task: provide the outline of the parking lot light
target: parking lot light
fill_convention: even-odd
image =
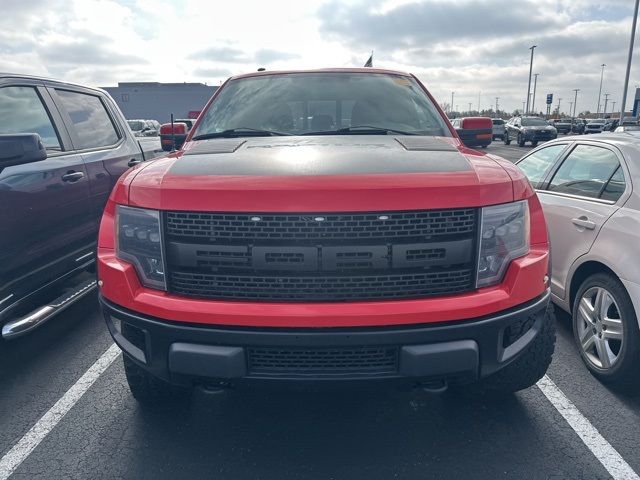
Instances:
[[[603,78],[604,69],[606,65],[604,63],[600,66],[602,67],[601,74],[600,84],[598,97],[597,106],[597,114],[601,113],[600,112],[601,101],[601,97]]]
[[[627,92],[628,88],[631,64],[633,55],[633,48],[637,22],[638,12],[640,0],[636,0],[635,3],[634,15],[633,17],[631,34],[629,48],[627,65],[624,85],[622,101],[620,111],[620,119],[622,120],[625,111],[626,103]]]
[[[530,64],[529,74],[528,85],[527,93],[526,108],[525,113],[529,113],[529,98],[531,90],[531,86],[532,68],[533,62],[534,50],[537,46],[538,45],[534,45],[528,49],[532,50],[531,51]]]
[[[577,100],[577,95],[580,90],[581,89],[573,89],[574,93],[575,93],[573,105],[573,116],[575,119],[576,114]]]

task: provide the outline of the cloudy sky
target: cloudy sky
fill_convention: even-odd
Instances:
[[[455,90],[454,105],[466,110],[470,101],[476,110],[480,91],[482,109],[495,104],[495,97],[500,96],[500,106],[510,111],[521,107],[526,97],[530,45],[537,44],[533,71],[539,73],[536,106],[542,109],[546,93],[554,93],[554,109],[560,96],[562,110],[567,111],[575,88],[580,88],[577,111],[596,110],[601,64],[606,63],[603,93],[610,93],[609,111],[614,100],[620,105],[634,0],[369,0],[365,1],[235,0],[230,2],[197,0],[0,0],[0,71],[38,74],[101,86],[111,86],[120,81],[203,82],[216,85],[229,76],[265,67],[269,70],[339,66],[362,66],[373,49],[375,66],[415,72],[440,102],[449,102]],[[640,44],[631,74],[630,93],[640,82]]]

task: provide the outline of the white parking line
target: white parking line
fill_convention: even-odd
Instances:
[[[103,354],[76,382],[31,428],[0,460],[0,480],[5,480],[9,477],[80,399],[100,376],[113,362],[120,354],[120,349],[113,343]]]
[[[75,383],[31,428],[0,460],[0,480],[7,480],[11,475],[82,397],[96,381],[119,356],[121,352],[117,344],[112,344],[103,354]],[[538,387],[554,407],[558,411],[593,454],[615,480],[640,480],[639,476],[622,457],[554,383],[546,374],[537,384]]]
[[[546,374],[537,384],[538,387],[554,407],[562,416],[613,478],[617,480],[636,480],[640,479],[638,475],[611,445],[555,384]]]

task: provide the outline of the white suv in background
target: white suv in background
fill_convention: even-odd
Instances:
[[[640,138],[631,135],[605,134],[594,140],[581,137],[568,137],[546,143],[528,154],[517,163],[537,190],[546,218],[551,242],[552,262],[551,292],[554,303],[572,315],[574,336],[584,361],[591,372],[604,382],[624,386],[640,386],[640,187],[633,182],[640,184]]]

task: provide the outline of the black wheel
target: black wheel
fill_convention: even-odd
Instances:
[[[496,373],[482,380],[475,385],[471,386],[471,393],[483,395],[502,395],[511,393],[531,387],[544,376],[551,362],[555,346],[555,316],[553,307],[550,303],[546,310],[536,314],[537,320],[541,320],[541,326],[538,335],[523,353],[514,361]]]
[[[181,401],[188,400],[192,392],[192,388],[180,387],[174,386],[153,376],[139,366],[125,355],[123,355],[125,374],[130,390],[135,399],[141,404],[151,406],[159,406],[167,403],[171,401]]]
[[[532,145],[533,149],[534,148],[538,145],[538,141],[533,141],[531,145]]]
[[[509,136],[508,132],[505,132],[504,136],[503,137],[504,144],[508,146],[511,142],[511,140]]]
[[[521,133],[518,133],[517,139],[517,143],[519,147],[523,147],[525,146],[525,142],[524,138]]]
[[[573,323],[574,337],[583,360],[590,372],[602,382],[621,387],[637,388],[640,384],[640,332],[634,307],[627,291],[618,278],[609,273],[599,273],[589,277],[582,283],[575,297],[573,308]]]

